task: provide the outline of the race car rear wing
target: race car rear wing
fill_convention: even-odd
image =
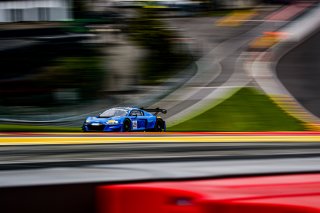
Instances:
[[[156,108],[154,109],[148,109],[142,108],[140,109],[150,112],[155,114],[153,115],[158,115],[160,113],[166,114],[167,112],[167,110],[165,109]]]

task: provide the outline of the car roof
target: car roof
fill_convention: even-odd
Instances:
[[[130,111],[131,110],[135,110],[133,109],[138,110],[142,110],[136,107],[115,107],[110,109],[116,109],[129,110]]]

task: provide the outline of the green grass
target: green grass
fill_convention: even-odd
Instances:
[[[230,98],[213,108],[205,112],[198,116],[168,129],[168,131],[302,131],[307,129],[302,122],[286,113],[267,96],[251,88],[243,88],[236,93]],[[0,132],[81,132],[81,127],[66,127],[52,126],[30,125],[4,124],[0,124]]]
[[[79,132],[81,131],[81,127],[69,127],[51,126],[47,126],[33,125],[29,125],[11,124],[0,124],[0,132]]]
[[[193,118],[182,123],[169,128],[169,131],[302,131],[307,129],[302,122],[286,113],[267,96],[251,88],[243,88],[231,97],[217,106]]]

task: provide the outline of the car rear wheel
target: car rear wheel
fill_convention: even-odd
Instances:
[[[160,132],[165,131],[165,122],[161,119],[157,119],[155,124],[154,131],[156,132]]]

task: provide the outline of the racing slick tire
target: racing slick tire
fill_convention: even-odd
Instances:
[[[124,119],[122,130],[123,132],[127,132],[131,131],[131,124],[130,120],[126,119],[125,121]]]
[[[160,132],[165,131],[165,122],[161,119],[157,119],[154,127],[154,131],[156,132]]]

